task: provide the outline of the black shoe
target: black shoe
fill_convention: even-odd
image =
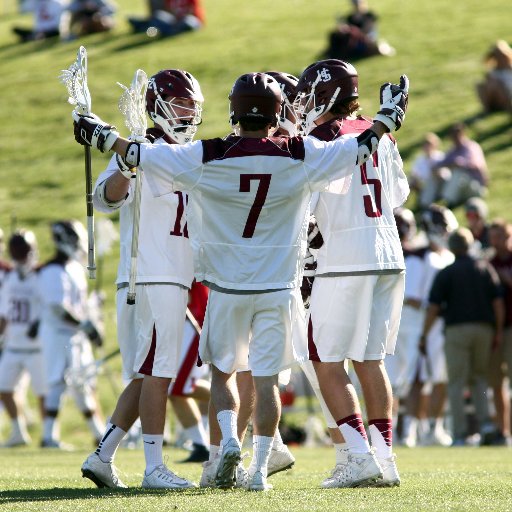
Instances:
[[[209,460],[209,450],[203,445],[193,443],[193,448],[188,458],[185,459],[179,462],[182,463],[199,463],[204,462]]]

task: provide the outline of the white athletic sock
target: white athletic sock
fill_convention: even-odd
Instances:
[[[58,433],[58,423],[56,417],[45,416],[43,423],[43,434],[42,439],[45,441],[56,440],[57,442],[59,436]]]
[[[285,444],[284,444],[280,433],[278,428],[276,428],[276,431],[274,436],[273,441],[272,449],[278,450],[285,446]]]
[[[212,461],[217,456],[220,451],[220,446],[210,444],[209,449],[209,461]]]
[[[266,436],[253,435],[253,457],[249,469],[249,474],[252,475],[259,470],[266,478],[267,474],[267,466],[271,451],[274,438]]]
[[[144,452],[146,464],[146,469],[145,471],[148,476],[157,466],[163,465],[163,456],[162,452],[163,442],[163,435],[151,435],[142,433]]]
[[[369,453],[370,448],[362,420],[360,414],[355,414],[344,419],[342,423],[338,427],[346,442],[350,453]]]
[[[334,443],[335,453],[335,462],[337,466],[339,464],[343,464],[347,461],[347,457],[349,452],[347,443]]]
[[[206,446],[207,444],[207,438],[206,433],[201,422],[191,427],[186,428],[184,431],[186,435],[194,444]]]
[[[375,449],[375,455],[380,459],[389,459],[392,455],[392,445],[387,442],[382,433],[376,425],[370,423],[369,428],[369,433],[372,441],[372,445]],[[392,439],[391,433],[388,437],[388,439]]]
[[[229,410],[224,410],[217,413],[217,418],[222,434],[222,440],[223,444],[227,442],[230,438],[235,438],[240,446],[237,433],[237,415],[235,411]]]
[[[25,417],[23,416],[19,416],[12,420],[11,419],[12,432],[12,436],[27,438],[28,438],[28,433],[26,425]]]
[[[117,426],[109,422],[107,425],[105,432],[95,452],[103,462],[112,462],[114,458],[117,449],[126,433],[126,432]]]

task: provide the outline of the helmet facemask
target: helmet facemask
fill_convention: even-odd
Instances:
[[[298,93],[293,106],[296,113],[300,120],[299,131],[301,135],[308,135],[316,126],[315,121],[325,113],[329,111],[335,102],[340,92],[340,87],[336,88],[330,99],[321,99],[316,93],[316,86],[323,79],[319,73],[316,79],[311,86],[305,90]]]
[[[202,103],[196,100],[181,98],[170,98],[166,101],[155,91],[157,98],[155,102],[155,108],[153,112],[149,112],[150,117],[156,125],[160,126],[167,135],[179,144],[184,144],[192,141],[197,131],[199,124],[201,125]],[[185,101],[193,106],[184,106]]]

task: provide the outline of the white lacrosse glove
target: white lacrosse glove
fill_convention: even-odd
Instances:
[[[380,109],[373,121],[381,121],[388,129],[388,131],[396,131],[400,128],[405,116],[408,104],[409,78],[405,75],[400,76],[400,85],[388,83],[382,85],[380,91]]]
[[[82,145],[94,147],[102,152],[110,151],[110,150],[119,136],[115,126],[110,125],[102,120],[94,114],[82,115],[73,110],[72,115],[74,122],[74,133],[76,141]]]

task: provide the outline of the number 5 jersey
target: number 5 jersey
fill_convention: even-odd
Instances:
[[[374,274],[380,271],[389,272],[405,269],[403,254],[392,210],[404,203],[409,193],[409,186],[395,141],[389,134],[381,139],[377,150],[370,159],[356,169],[350,176],[331,184],[323,191],[313,198],[312,207],[325,244],[318,251],[316,275],[347,273],[365,273]],[[320,125],[313,130],[310,135],[324,141],[357,137],[361,133],[371,126],[372,122],[361,117],[354,119],[336,119]]]

